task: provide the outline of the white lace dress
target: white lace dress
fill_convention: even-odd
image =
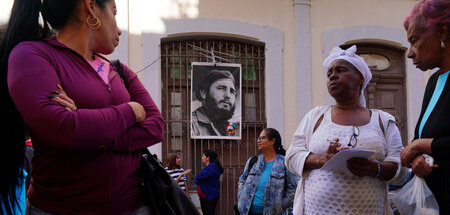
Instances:
[[[329,172],[316,169],[311,172],[309,176],[305,181],[304,194],[304,214],[332,214],[359,215],[384,214],[386,185],[383,181],[367,176],[363,177],[353,176],[349,176],[341,171],[335,170]],[[331,108],[324,115],[322,122],[312,136],[310,144],[310,152],[317,154],[325,154],[330,142],[325,139],[330,139],[339,138],[339,142],[346,146],[353,133],[353,126],[344,126],[336,124],[331,121]],[[362,126],[358,126],[359,132],[355,148],[360,149],[374,150],[376,152],[372,157],[378,160],[384,160],[387,151],[387,147],[385,138],[378,121],[379,117],[378,113],[374,111],[368,124]]]

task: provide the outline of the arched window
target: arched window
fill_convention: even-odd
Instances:
[[[162,147],[162,155],[164,159],[170,152],[182,153],[182,168],[187,169],[192,169],[192,173],[188,177],[190,190],[195,189],[193,182],[194,177],[202,169],[201,154],[206,149],[211,149],[216,151],[224,168],[223,180],[221,184],[221,195],[218,210],[222,214],[233,214],[232,206],[236,199],[237,186],[238,178],[243,171],[247,159],[257,152],[256,140],[262,129],[266,127],[265,99],[264,84],[265,47],[264,43],[234,38],[205,35],[199,35],[191,37],[163,38],[161,44],[162,111],[165,122],[165,136]],[[241,140],[190,139],[190,120],[191,62],[212,62],[212,60],[196,49],[197,47],[208,50],[213,49],[216,55],[227,60],[216,59],[217,63],[237,63],[242,65],[242,90],[241,94],[242,102],[242,131]]]

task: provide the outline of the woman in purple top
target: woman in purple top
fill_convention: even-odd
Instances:
[[[0,46],[1,93],[3,102],[2,120],[2,142],[1,159],[17,155],[23,156],[24,128],[25,122],[29,129],[35,151],[32,162],[32,182],[27,194],[29,202],[27,210],[51,214],[139,214],[147,208],[143,207],[139,194],[139,180],[136,173],[141,156],[141,150],[156,143],[161,142],[163,138],[163,119],[157,107],[135,73],[122,64],[125,76],[124,80],[120,78],[115,68],[99,54],[111,54],[118,44],[120,32],[116,24],[115,15],[117,11],[114,0],[15,0],[6,32]],[[15,168],[16,174],[19,161],[8,162]],[[97,68],[88,62],[99,62],[102,66]],[[107,72],[106,76],[98,74],[99,69]],[[50,27],[57,32],[52,38]]]

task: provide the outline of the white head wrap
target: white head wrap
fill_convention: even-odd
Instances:
[[[360,97],[359,99],[362,106],[365,107],[366,105],[365,99],[363,91],[364,90],[371,79],[372,78],[372,74],[368,66],[362,57],[356,55],[356,51],[357,49],[356,45],[352,46],[346,50],[342,50],[342,49],[338,47],[334,47],[331,52],[329,56],[324,60],[323,65],[326,69],[328,69],[331,63],[337,59],[341,59],[345,60],[355,66],[358,71],[363,75],[364,79],[364,81],[361,88]]]

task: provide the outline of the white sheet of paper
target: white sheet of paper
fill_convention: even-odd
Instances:
[[[369,150],[353,149],[345,149],[340,151],[336,154],[321,167],[320,170],[324,170],[329,171],[334,169],[343,171],[344,172],[350,176],[354,176],[351,172],[347,167],[347,160],[351,158],[357,157],[362,158],[367,158],[376,152],[374,151]]]

